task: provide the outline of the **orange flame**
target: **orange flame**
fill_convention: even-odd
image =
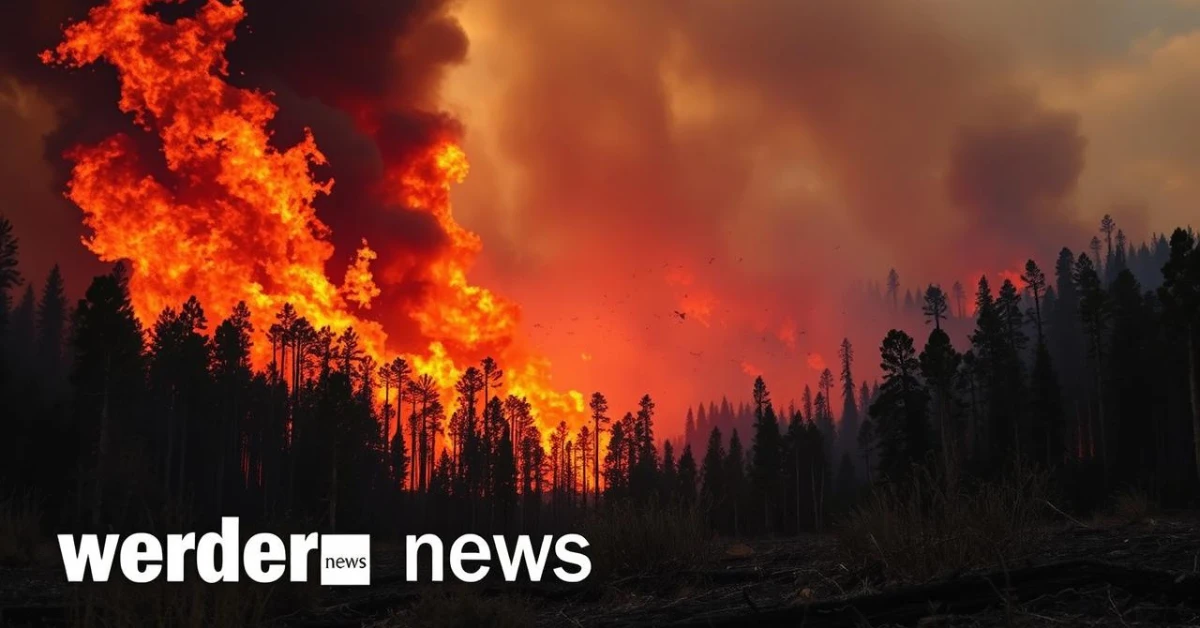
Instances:
[[[333,181],[315,181],[310,167],[326,162],[309,131],[298,145],[282,150],[272,145],[267,127],[278,111],[268,94],[228,85],[225,49],[246,12],[240,2],[208,1],[195,16],[167,24],[145,10],[153,0],[112,0],[66,30],[64,43],[41,55],[43,62],[78,67],[104,60],[117,68],[121,84],[120,108],[161,139],[167,173],[160,177],[144,162],[128,136],[118,134],[94,146],[76,148],[67,155],[75,162],[67,196],[83,210],[85,224],[93,232],[83,243],[106,262],[125,258],[132,263],[131,293],[136,313],[145,321],[195,295],[211,312],[224,317],[242,299],[250,306],[256,331],[254,361],[261,369],[272,357],[264,335],[285,303],[290,303],[317,328],[356,329],[367,355],[385,362],[387,334],[380,323],[359,316],[382,291],[369,268],[376,255],[364,239],[340,286],[330,282],[323,269],[333,253],[329,230],[315,214],[314,199],[332,191]],[[544,432],[564,419],[574,428],[586,419],[584,397],[576,391],[560,392],[549,387],[549,364],[514,350],[520,308],[469,282],[466,275],[482,246],[478,236],[459,225],[451,215],[450,188],[470,170],[464,152],[448,137],[388,175],[392,193],[408,207],[434,215],[452,245],[425,270],[433,287],[426,301],[411,314],[429,344],[408,357],[417,373],[432,375],[447,394],[464,369],[483,353],[494,355],[505,368],[509,393],[527,397]]]

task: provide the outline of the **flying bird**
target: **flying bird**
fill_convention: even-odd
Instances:
[[[679,320],[686,320],[686,313],[677,310],[673,312],[676,315],[681,319]]]

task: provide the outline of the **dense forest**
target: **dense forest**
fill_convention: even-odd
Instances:
[[[979,278],[972,298],[959,282],[946,291],[934,283],[900,297],[898,273],[854,288],[863,305],[892,312],[899,327],[919,331],[924,343],[900,328],[889,330],[877,349],[882,376],[877,383],[854,379],[854,359],[876,356],[842,340],[837,374],[826,368],[796,404],[774,401],[762,377],[754,381],[748,403],[706,403],[689,412],[680,436],[656,434],[655,400],[647,393],[630,411],[612,408],[600,391],[589,396],[590,420],[576,430],[561,422],[549,435],[539,431],[527,400],[505,393],[504,366],[489,358],[463,372],[450,399],[402,358],[380,365],[364,354],[354,330],[317,329],[290,305],[276,313],[277,324],[256,337],[244,302],[225,320],[211,321],[195,298],[165,310],[153,321],[139,321],[131,307],[124,264],[93,280],[77,304],[68,303],[57,267],[38,288],[19,272],[19,245],[7,220],[0,221],[0,491],[35,500],[48,530],[141,528],[171,515],[207,524],[226,514],[257,521],[315,524],[323,529],[398,533],[403,530],[530,532],[560,528],[616,503],[682,505],[699,511],[716,532],[731,535],[774,535],[823,530],[873,484],[902,481],[919,464],[982,480],[1016,467],[1046,468],[1069,505],[1087,510],[1119,487],[1136,487],[1164,505],[1187,505],[1196,496],[1200,425],[1196,356],[1200,347],[1200,254],[1193,231],[1180,229],[1135,248],[1106,216],[1088,251],[1062,249],[1049,275],[1031,259],[1017,281]],[[251,368],[252,336],[270,341],[272,361],[264,371]]]

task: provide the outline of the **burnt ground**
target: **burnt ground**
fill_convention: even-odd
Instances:
[[[438,625],[435,615],[462,618],[462,606],[476,606],[507,618],[503,625],[569,626],[735,626],[744,624],[791,626],[979,626],[1200,626],[1200,518],[1172,517],[1135,523],[1073,522],[1048,530],[1044,540],[1027,556],[925,582],[890,582],[877,570],[849,567],[832,536],[816,536],[776,540],[721,543],[711,560],[667,576],[639,575],[573,586],[458,585],[463,594],[441,598],[445,609],[422,600],[424,590],[404,581],[399,552],[380,549],[374,553],[373,584],[368,588],[315,588],[305,591],[302,609],[275,618],[273,623],[308,627]],[[0,625],[60,625],[67,622],[69,602],[78,596],[63,580],[56,556],[37,567],[0,568]],[[470,625],[487,625],[486,612],[471,616]]]

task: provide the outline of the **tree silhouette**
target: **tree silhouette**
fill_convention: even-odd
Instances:
[[[130,303],[124,268],[119,263],[110,274],[97,277],[75,309],[72,341],[75,357],[71,379],[75,391],[79,447],[90,473],[78,475],[77,495],[86,496],[90,521],[94,526],[116,515],[112,512],[106,513],[103,506],[111,503],[104,498],[114,487],[111,445],[135,429],[135,411],[144,391],[142,329]]]
[[[723,528],[723,522],[719,516],[725,504],[727,493],[727,481],[725,466],[726,452],[723,445],[722,433],[718,427],[714,427],[709,435],[705,453],[701,468],[701,488],[700,495],[706,505],[710,508],[711,514],[710,521],[714,528]]]
[[[244,302],[239,302],[233,309],[229,317],[217,326],[210,341],[211,369],[215,389],[217,393],[218,421],[215,446],[218,453],[216,467],[216,495],[215,502],[219,508],[224,505],[224,495],[235,492],[236,486],[230,484],[238,474],[242,459],[246,454],[239,434],[241,427],[240,423],[251,403],[253,380],[250,358],[252,344],[251,335],[254,330],[250,320],[251,312]]]
[[[1105,214],[1100,221],[1099,230],[1105,237],[1106,251],[1106,260],[1111,258],[1114,252],[1113,245],[1113,234],[1116,228],[1115,220],[1109,214]]]
[[[1093,267],[1097,273],[1102,272],[1104,260],[1101,257],[1100,253],[1102,246],[1102,242],[1098,237],[1094,236],[1089,243],[1089,248],[1092,253],[1092,257]]]
[[[678,462],[678,477],[676,493],[681,502],[685,505],[691,505],[696,501],[697,481],[697,467],[691,445],[686,443]]]
[[[887,299],[891,302],[893,311],[897,310],[899,305],[898,298],[898,290],[900,285],[899,276],[895,269],[893,268],[889,270],[887,278]]]
[[[1101,285],[1100,279],[1091,259],[1082,253],[1077,260],[1073,272],[1073,279],[1079,295],[1079,311],[1085,336],[1088,340],[1088,353],[1092,363],[1093,382],[1095,387],[1094,395],[1097,409],[1096,422],[1100,447],[1101,458],[1105,465],[1109,465],[1107,430],[1105,412],[1103,377],[1104,369],[1104,339],[1106,334],[1109,315],[1109,306],[1107,296]]]
[[[938,430],[944,468],[948,473],[952,468],[952,463],[956,462],[959,451],[959,431],[955,421],[956,405],[954,386],[960,363],[962,358],[953,347],[949,338],[945,331],[936,328],[931,333],[923,350],[919,357],[920,370],[930,390],[932,400],[934,423]]]
[[[731,528],[733,536],[738,536],[741,531],[741,516],[745,482],[745,460],[743,448],[737,429],[733,429],[729,442],[728,452],[723,464],[724,474],[723,485],[730,506],[731,522]]]
[[[829,443],[833,443],[836,435],[832,405],[832,389],[834,385],[834,378],[831,370],[825,367],[820,374],[818,381],[818,392],[814,404],[815,422],[821,433],[824,440]]]
[[[600,484],[599,478],[600,470],[600,452],[599,448],[600,436],[605,425],[609,423],[610,419],[606,414],[608,410],[608,403],[604,395],[599,392],[593,392],[589,404],[593,426],[593,432],[594,436],[593,443],[594,455],[597,462],[593,469],[593,488],[594,494],[593,499],[594,503],[599,504]]]
[[[901,331],[893,329],[888,332],[881,346],[881,369],[884,374],[884,381],[880,388],[880,393],[870,410],[871,417],[875,421],[880,452],[879,459],[879,472],[886,477],[897,478],[907,474],[910,465],[920,460],[929,447],[930,442],[925,414],[928,394],[917,376],[920,368],[911,337]]]
[[[1037,333],[1037,341],[1039,345],[1044,343],[1044,338],[1041,302],[1046,288],[1046,277],[1033,259],[1028,259],[1025,265],[1024,272],[1020,277],[1033,299],[1034,305],[1029,316],[1034,320]]]
[[[857,435],[859,427],[859,406],[856,402],[856,390],[852,370],[854,355],[853,348],[849,338],[843,338],[838,354],[841,367],[840,372],[843,405],[840,429],[839,430],[840,452],[854,452],[856,448],[854,439]],[[866,406],[862,405],[863,411],[865,412]]]
[[[1200,252],[1197,248],[1195,238],[1189,230],[1177,229],[1171,234],[1169,259],[1162,269],[1163,283],[1158,293],[1172,322],[1185,333],[1188,371],[1189,395],[1194,443],[1194,456],[1197,477],[1200,477],[1200,376],[1198,364],[1200,351]]]
[[[66,339],[67,305],[63,281],[58,265],[55,265],[50,272],[44,286],[41,299],[37,307],[37,331],[36,341],[38,364],[43,382],[52,388],[48,392],[53,395],[62,393],[62,383],[65,377],[64,366],[64,343]]]
[[[3,339],[8,321],[8,317],[12,307],[11,291],[22,283],[22,278],[18,268],[19,243],[13,231],[11,222],[4,216],[0,214],[0,339]],[[3,343],[0,343],[0,351],[3,351]]]
[[[772,513],[777,485],[776,480],[779,475],[782,453],[778,421],[771,403],[770,396],[762,377],[756,377],[752,393],[754,408],[754,429],[752,447],[752,480],[763,509],[763,526],[769,533],[772,529]]]
[[[924,294],[922,312],[927,318],[927,324],[931,319],[934,324],[936,330],[941,330],[941,321],[946,315],[948,311],[948,307],[945,295],[939,286],[930,284],[927,288]]]

